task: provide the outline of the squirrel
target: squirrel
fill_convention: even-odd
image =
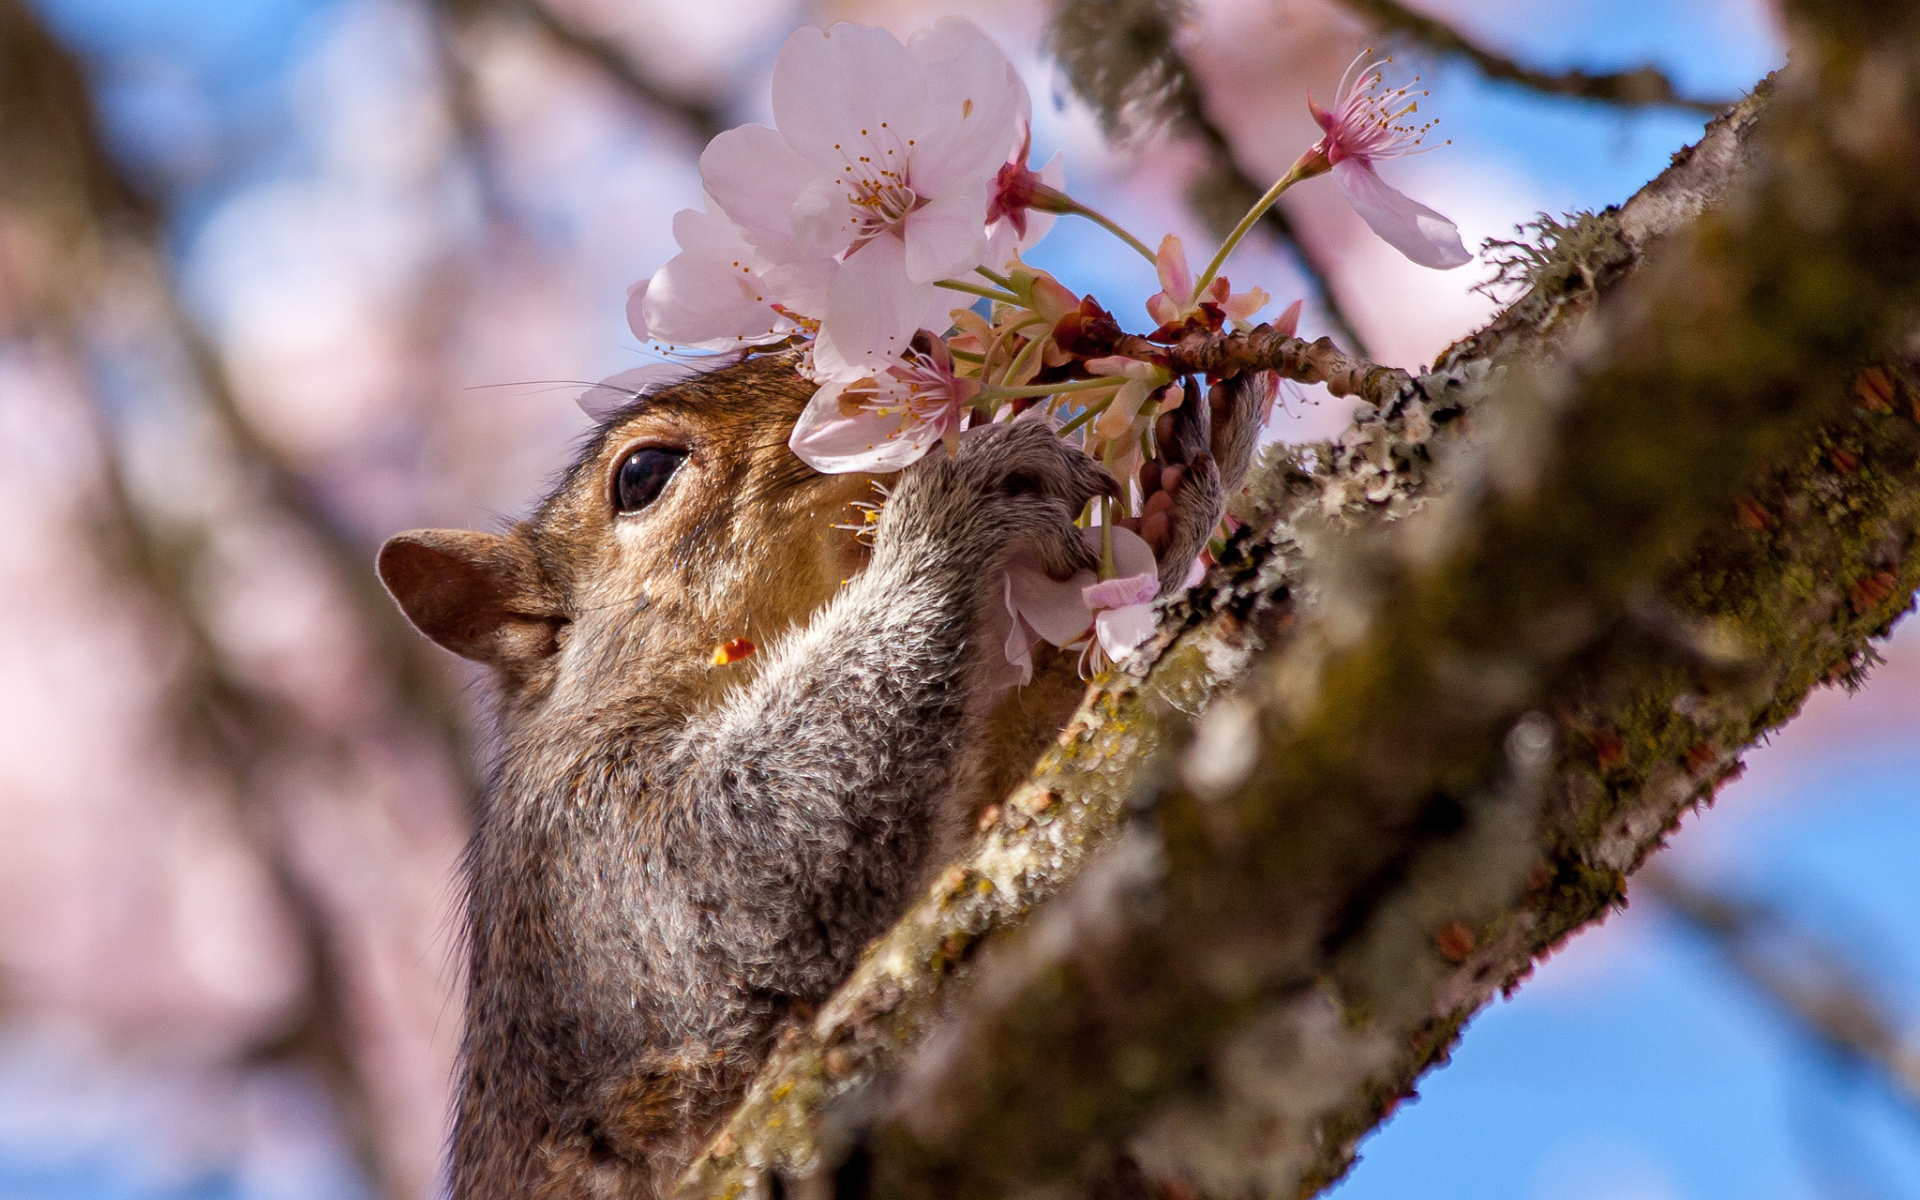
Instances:
[[[1094,564],[1073,520],[1093,497],[1121,492],[1099,463],[1035,420],[989,425],[898,473],[866,540],[835,523],[875,477],[816,474],[787,449],[787,435],[811,394],[790,353],[761,353],[635,398],[603,421],[534,515],[500,534],[432,529],[395,535],[378,553],[378,574],[413,624],[438,645],[493,669],[497,751],[466,862],[467,996],[449,1179],[454,1200],[664,1196],[743,1092],[785,1018],[820,1004],[955,847],[970,811],[1017,780],[1061,727],[1083,689],[1066,654],[1048,660],[1053,675],[1010,699],[980,681],[982,613],[1000,598],[998,565],[1015,548],[1034,553],[1057,578]],[[1177,589],[1248,465],[1264,377],[1239,377],[1160,420],[1162,460],[1143,467],[1143,535],[1161,553],[1163,593]]]

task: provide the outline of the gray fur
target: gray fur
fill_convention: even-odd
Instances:
[[[470,859],[471,986],[451,1185],[454,1198],[660,1196],[739,1095],[784,1016],[823,1001],[922,882],[974,772],[968,761],[987,716],[976,634],[984,605],[997,600],[998,564],[1015,545],[1031,547],[1059,574],[1090,565],[1071,520],[1089,498],[1112,487],[1098,465],[1035,422],[994,427],[964,441],[955,459],[937,451],[902,474],[877,526],[871,562],[809,619],[765,647],[751,681],[722,692],[697,714],[647,703],[645,681],[620,688],[611,674],[672,616],[659,596],[642,620],[631,596],[572,618],[549,680],[537,687],[503,680],[503,750]]]

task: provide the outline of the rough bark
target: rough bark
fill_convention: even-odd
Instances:
[[[1170,617],[1152,649],[1095,688],[1058,745],[992,820],[973,859],[950,870],[812,1023],[792,1031],[733,1121],[688,1180],[692,1193],[733,1195],[774,1178],[847,1193],[983,1195],[1038,1188],[1126,1192],[1157,1179],[1211,1194],[1310,1195],[1347,1169],[1357,1140],[1446,1055],[1466,1018],[1561,940],[1623,900],[1626,875],[1819,683],[1856,679],[1920,582],[1920,382],[1904,368],[1858,370],[1897,347],[1917,307],[1920,40],[1869,5],[1797,10],[1797,69],[1769,99],[1747,101],[1624,209],[1568,228],[1529,295],[1329,448],[1276,462],[1253,501],[1262,528]],[[1450,452],[1444,499],[1420,509],[1442,441],[1470,423],[1476,434]]]

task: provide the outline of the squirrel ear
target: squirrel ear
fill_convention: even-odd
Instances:
[[[556,632],[565,623],[530,551],[518,537],[455,530],[418,530],[395,535],[380,550],[376,564],[380,578],[414,626],[438,645],[463,657],[497,667],[525,670],[557,649]]]

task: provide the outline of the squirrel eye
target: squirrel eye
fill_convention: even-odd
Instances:
[[[636,512],[653,503],[687,456],[684,451],[654,447],[635,450],[622,464],[615,481],[615,498],[618,511],[623,514]]]

